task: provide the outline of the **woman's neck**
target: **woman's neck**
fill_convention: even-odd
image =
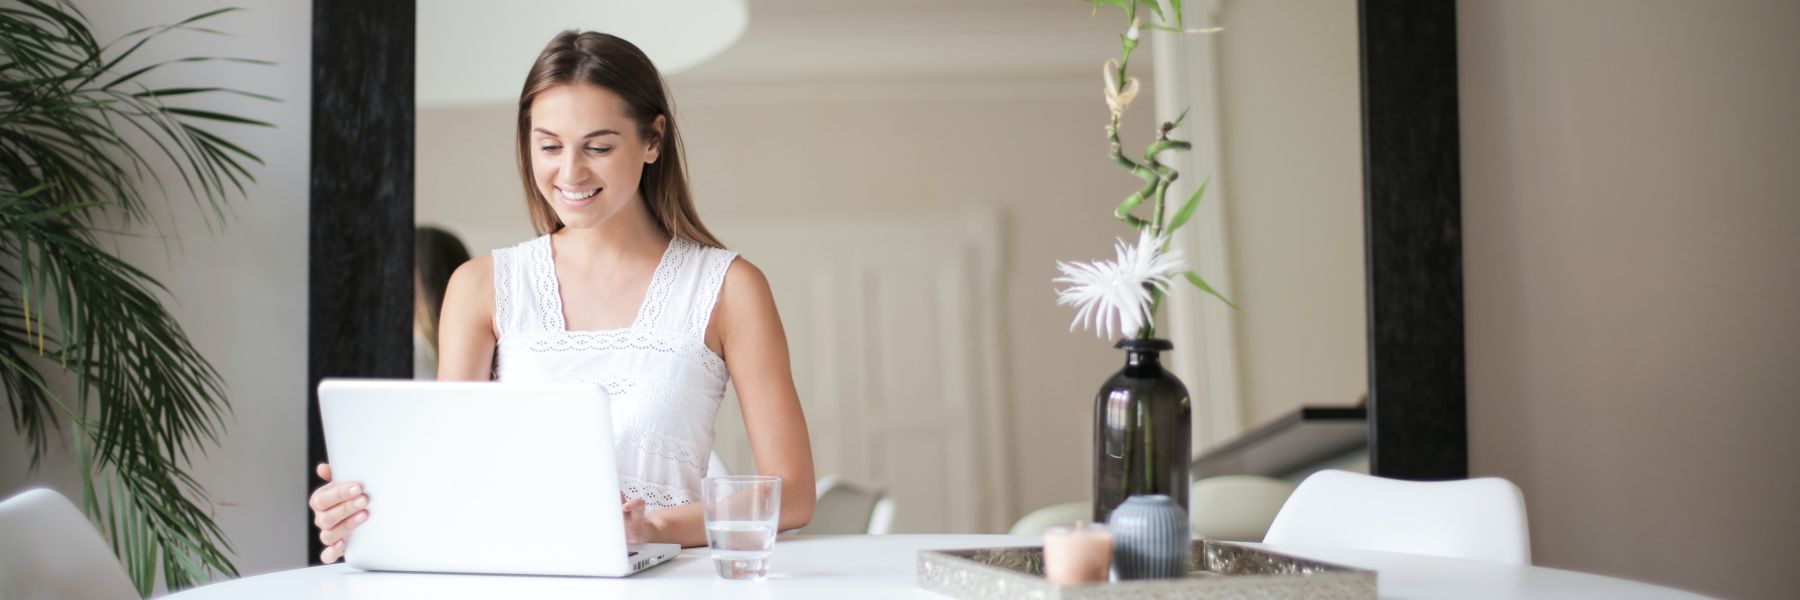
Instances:
[[[640,195],[613,215],[592,227],[576,229],[566,226],[552,235],[556,255],[560,262],[573,266],[610,265],[636,255],[661,256],[670,242],[670,236],[664,232],[651,215]]]

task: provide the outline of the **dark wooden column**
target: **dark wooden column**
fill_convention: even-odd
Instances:
[[[321,484],[312,469],[327,458],[318,413],[317,385],[325,377],[411,378],[412,363],[411,332],[413,289],[412,276],[415,4],[409,1],[314,0],[313,31],[310,210],[307,417],[307,492]],[[309,560],[316,563],[322,548],[307,514]]]
[[[1455,1],[1451,0],[1362,0],[1359,5],[1364,138],[1366,255],[1368,300],[1371,470],[1378,476],[1423,480],[1465,478],[1468,470],[1466,424]]]

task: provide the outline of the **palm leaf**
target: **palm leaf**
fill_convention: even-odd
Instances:
[[[151,204],[140,191],[147,182],[169,195],[149,157],[166,157],[212,228],[228,221],[230,203],[255,179],[247,164],[263,164],[259,156],[201,124],[223,127],[272,126],[258,119],[166,102],[220,94],[274,101],[268,96],[217,86],[146,87],[141,77],[164,67],[212,61],[267,62],[223,57],[184,57],[126,67],[130,59],[152,53],[153,40],[172,31],[219,32],[193,24],[236,9],[218,9],[169,25],[141,28],[103,46],[93,38],[85,17],[65,0],[24,0],[0,10],[0,180],[0,379],[13,425],[28,440],[34,469],[47,449],[49,439],[67,423],[83,475],[83,507],[109,541],[141,594],[150,595],[159,577],[172,590],[204,582],[216,575],[235,576],[230,544],[211,516],[212,499],[188,472],[194,454],[216,444],[229,408],[220,374],[191,344],[184,330],[163,305],[169,291],[149,275],[104,248],[98,236],[113,219],[122,220],[124,229],[157,224]],[[72,382],[74,393],[61,397],[58,382]],[[125,132],[139,138],[140,148],[125,140]]]

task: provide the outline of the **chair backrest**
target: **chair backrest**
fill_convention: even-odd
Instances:
[[[1263,541],[1268,544],[1337,547],[1530,564],[1529,535],[1522,492],[1508,480],[1495,478],[1434,482],[1417,482],[1388,479],[1328,469],[1308,477],[1292,494],[1275,519]]]
[[[1046,506],[1033,511],[1017,520],[1009,531],[1009,535],[1040,535],[1052,526],[1073,524],[1079,522],[1093,520],[1093,503],[1083,501]]]
[[[870,517],[866,533],[870,535],[887,535],[892,533],[892,528],[896,513],[897,507],[894,499],[884,497],[876,503]]]
[[[1193,535],[1197,538],[1237,541],[1259,541],[1264,538],[1272,522],[1296,487],[1293,483],[1284,480],[1254,475],[1223,475],[1193,481],[1190,490],[1190,524]]]
[[[730,470],[716,451],[709,455],[708,467],[703,477],[722,477],[731,475]]]
[[[46,489],[32,489],[0,502],[0,598],[15,599],[125,600],[139,597],[132,583],[106,543],[76,507],[56,492]]]
[[[835,476],[827,476],[818,480],[816,489],[817,497],[811,521],[797,532],[804,534],[864,534],[869,532],[878,506],[885,497],[884,491],[879,488],[867,487],[847,482]],[[888,513],[891,521],[891,504]]]

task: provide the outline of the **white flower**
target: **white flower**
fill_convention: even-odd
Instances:
[[[1118,61],[1109,59],[1103,67],[1103,80],[1105,87],[1105,99],[1112,113],[1115,117],[1123,113],[1138,93],[1139,89],[1139,81],[1135,78],[1127,78],[1126,82],[1123,87],[1119,86],[1116,75],[1120,67]]]
[[[1088,263],[1057,263],[1063,275],[1053,280],[1058,283],[1068,283],[1068,287],[1058,290],[1058,305],[1078,305],[1078,312],[1070,328],[1071,332],[1077,327],[1092,328],[1099,337],[1111,339],[1116,331],[1121,335],[1135,335],[1151,321],[1150,307],[1151,295],[1148,285],[1167,293],[1171,278],[1186,269],[1179,249],[1160,252],[1164,239],[1141,231],[1136,246],[1130,246],[1121,238],[1116,245],[1117,260]]]

